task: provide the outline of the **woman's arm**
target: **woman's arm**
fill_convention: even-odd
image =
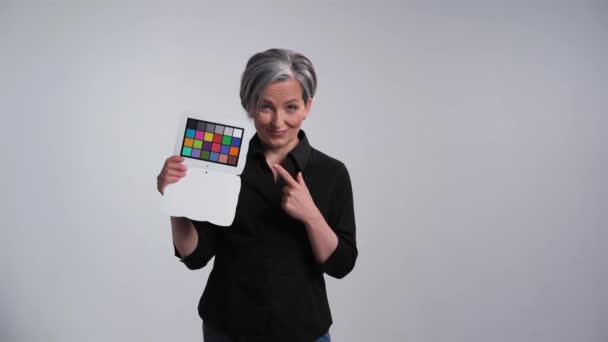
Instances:
[[[186,217],[181,217],[171,216],[170,220],[172,228],[172,232],[174,251],[174,255],[190,269],[197,269],[205,266],[215,253],[215,247],[217,231],[212,228],[210,229],[209,224],[204,222],[193,221]],[[175,155],[167,158],[161,172],[157,178],[157,188],[160,193],[164,195],[164,190],[169,184],[177,182],[186,175],[187,166],[183,164],[185,158],[180,156]]]
[[[198,235],[195,228],[189,218],[183,217],[179,217],[171,216],[172,235],[174,244],[182,259],[191,254],[195,249],[198,243]]]
[[[356,240],[356,228],[352,186],[349,173],[344,164],[340,164],[335,178],[337,182],[333,195],[332,206],[328,214],[327,220],[327,224],[336,235],[338,242],[335,249],[321,265],[323,272],[335,278],[340,279],[344,277],[351,272],[355,265],[358,254],[358,250]]]
[[[208,222],[193,221],[185,217],[175,217],[171,216],[171,221],[173,238],[174,254],[191,270],[199,269],[207,265],[207,264],[215,254],[217,241],[217,235],[220,233],[219,228],[212,225]]]
[[[301,172],[297,174],[297,179],[293,179],[289,173],[279,165],[274,164],[276,171],[284,178],[286,185],[283,190],[282,208],[292,217],[299,220],[305,224],[307,232],[315,258],[324,272],[333,277],[340,279],[347,275],[354,267],[358,254],[356,239],[356,226],[355,222],[352,187],[349,174],[344,164],[340,164],[335,176],[337,182],[333,193],[332,206],[326,222],[324,217],[316,206],[305,183]]]
[[[337,236],[327,223],[321,213],[319,211],[316,216],[311,218],[308,222],[304,222],[313,253],[318,264],[323,264],[335,250],[338,244],[338,238]]]

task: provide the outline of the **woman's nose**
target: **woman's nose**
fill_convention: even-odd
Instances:
[[[280,125],[281,115],[283,115],[278,112],[280,111],[275,111],[272,116],[272,118],[271,122],[274,127],[279,127]]]

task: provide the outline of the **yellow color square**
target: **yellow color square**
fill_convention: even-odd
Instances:
[[[204,141],[212,142],[213,140],[213,133],[207,132],[206,132],[204,137]]]

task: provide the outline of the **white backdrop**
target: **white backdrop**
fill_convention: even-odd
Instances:
[[[176,119],[184,109],[243,116],[238,97],[239,77],[251,54],[273,47],[291,48],[311,58],[319,75],[318,92],[304,127],[313,146],[343,161],[350,170],[354,189],[359,257],[354,271],[342,280],[326,277],[334,323],[330,330],[334,341],[508,342],[519,341],[608,341],[607,190],[606,117],[608,10],[607,1],[487,1],[349,2],[226,1],[222,6],[202,1],[143,2],[60,2],[0,1],[0,76],[2,220],[1,230],[0,341],[202,341],[201,324],[196,307],[211,267],[190,271],[173,256],[169,218],[160,213],[155,177],[173,148]]]

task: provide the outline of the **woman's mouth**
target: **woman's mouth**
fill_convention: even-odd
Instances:
[[[273,136],[278,137],[279,137],[284,135],[287,131],[286,129],[284,130],[271,130],[273,129],[267,131]]]

